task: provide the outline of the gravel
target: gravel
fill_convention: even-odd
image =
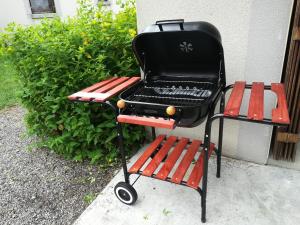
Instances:
[[[25,111],[19,106],[0,111],[0,225],[6,225],[10,224],[15,225],[21,224],[24,225],[31,224],[46,225],[55,224],[64,225],[71,224],[75,221],[88,205],[87,201],[93,199],[106,185],[111,180],[117,169],[117,168],[102,169],[98,166],[93,166],[88,163],[78,163],[66,160],[56,154],[46,150],[38,149],[29,150],[28,145],[33,141],[25,137],[25,127],[23,122],[23,118]]]

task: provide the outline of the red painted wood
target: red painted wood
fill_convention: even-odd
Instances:
[[[227,104],[225,108],[224,115],[235,117],[239,115],[239,113],[244,92],[246,82],[242,81],[239,81],[235,82],[234,86]]]
[[[76,93],[69,96],[68,95],[68,99],[73,100],[86,101],[90,101],[92,100],[98,102],[102,102],[114,96],[129,86],[139,81],[141,77],[120,77],[122,78],[113,77],[113,78],[103,81],[102,81],[82,90]]]
[[[249,104],[248,109],[248,119],[259,120],[263,120],[264,116],[264,83],[262,82],[253,82],[251,92]]]
[[[115,87],[121,84],[130,78],[128,77],[122,77],[118,78],[119,79],[112,81],[114,82],[109,83],[106,85],[94,91],[94,93],[105,93],[105,92],[110,90]]]
[[[191,173],[187,182],[187,185],[193,188],[197,189],[201,179],[203,175],[203,171],[204,159],[205,153],[203,149]],[[208,157],[209,159],[214,149],[215,145],[212,143],[211,142],[208,154]]]
[[[82,90],[80,91],[83,92],[91,92],[96,90],[97,89],[98,89],[103,86],[119,78],[117,77],[112,77],[114,78],[110,78],[110,79],[99,82],[89,87]]]
[[[284,85],[280,83],[272,83],[271,86],[271,90],[276,93],[277,97],[277,108],[273,109],[272,110],[272,122],[278,123],[289,124],[290,122],[287,103],[286,98]]]
[[[134,164],[129,170],[129,173],[137,173],[144,164],[149,158],[151,155],[157,148],[162,142],[165,138],[165,135],[159,135],[149,146],[144,152],[141,156]]]
[[[153,118],[137,116],[125,115],[119,115],[117,119],[118,119],[118,122],[125,123],[140,125],[147,126],[162,128],[170,129],[174,129],[175,123],[174,119],[166,120],[162,118]]]
[[[175,142],[176,142],[177,138],[176,136],[170,136],[163,145],[160,149],[159,151],[152,160],[143,171],[143,173],[142,174],[146,176],[151,176],[160,164],[161,162],[167,154],[172,147]]]
[[[69,100],[76,100],[78,98],[82,97],[81,94],[81,93],[86,92],[90,92],[96,90],[96,89],[101,87],[117,79],[117,77],[113,77],[113,78],[99,82],[89,87],[84,89],[79,92],[73,94],[69,96],[68,97]]]
[[[112,97],[129,86],[135,83],[140,80],[140,77],[133,77],[123,83],[108,91],[106,93],[108,96],[104,98],[95,98],[96,103],[98,101],[100,101],[101,102],[107,100],[107,99]]]
[[[181,138],[180,140],[174,148],[174,149],[170,155],[169,155],[164,164],[155,177],[159,179],[164,180],[166,179],[177,161],[180,156],[182,152],[185,148],[189,141],[189,139],[187,138]]]
[[[112,95],[121,91],[127,87],[135,83],[141,79],[140,77],[131,77],[130,79],[120,85],[119,85],[116,87],[108,91],[107,93],[112,94]]]
[[[186,153],[183,158],[172,177],[171,181],[178,184],[183,180],[184,176],[190,165],[195,155],[201,144],[201,141],[197,140],[194,140],[189,147],[186,152]]]

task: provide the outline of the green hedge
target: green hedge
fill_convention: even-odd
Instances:
[[[88,158],[93,162],[106,162],[110,163],[116,160],[118,152],[116,148],[117,136],[112,112],[108,109],[97,104],[89,105],[85,103],[73,103],[67,100],[67,96],[100,80],[106,79],[111,76],[131,76],[139,73],[139,69],[131,49],[131,41],[136,33],[136,16],[135,7],[132,2],[126,3],[118,14],[114,15],[111,11],[106,10],[101,7],[93,7],[89,1],[81,0],[77,15],[64,21],[58,18],[44,20],[38,25],[26,27],[14,24],[9,25],[1,35],[0,40],[2,53],[10,57],[17,69],[23,87],[22,102],[28,111],[26,117],[29,132],[40,137],[44,146],[67,157],[80,161]],[[143,128],[130,126],[123,130],[126,141],[126,149],[130,151],[139,147],[144,138]]]

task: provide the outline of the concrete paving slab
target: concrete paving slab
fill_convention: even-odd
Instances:
[[[220,225],[284,225],[295,225],[300,224],[300,171],[293,170],[270,166],[264,166],[228,158],[223,158],[222,165],[222,173],[219,179],[215,177],[216,167],[215,156],[211,157],[209,164],[207,208],[207,224]],[[73,225],[170,225],[196,225],[201,224],[201,214],[200,197],[198,193],[192,189],[177,185],[152,179],[145,177],[141,177],[134,186],[138,194],[139,198],[134,206],[128,206],[121,203],[115,196],[113,191],[114,185],[123,180],[123,175],[121,170],[102,192],[77,220]],[[134,162],[138,156],[142,151],[129,161]]]

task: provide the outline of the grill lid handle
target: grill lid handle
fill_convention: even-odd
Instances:
[[[176,19],[172,20],[162,20],[156,21],[156,26],[157,24],[161,32],[162,30],[163,32],[163,25],[174,24],[178,24],[180,28],[180,30],[184,30],[183,26],[184,20],[185,19]]]

